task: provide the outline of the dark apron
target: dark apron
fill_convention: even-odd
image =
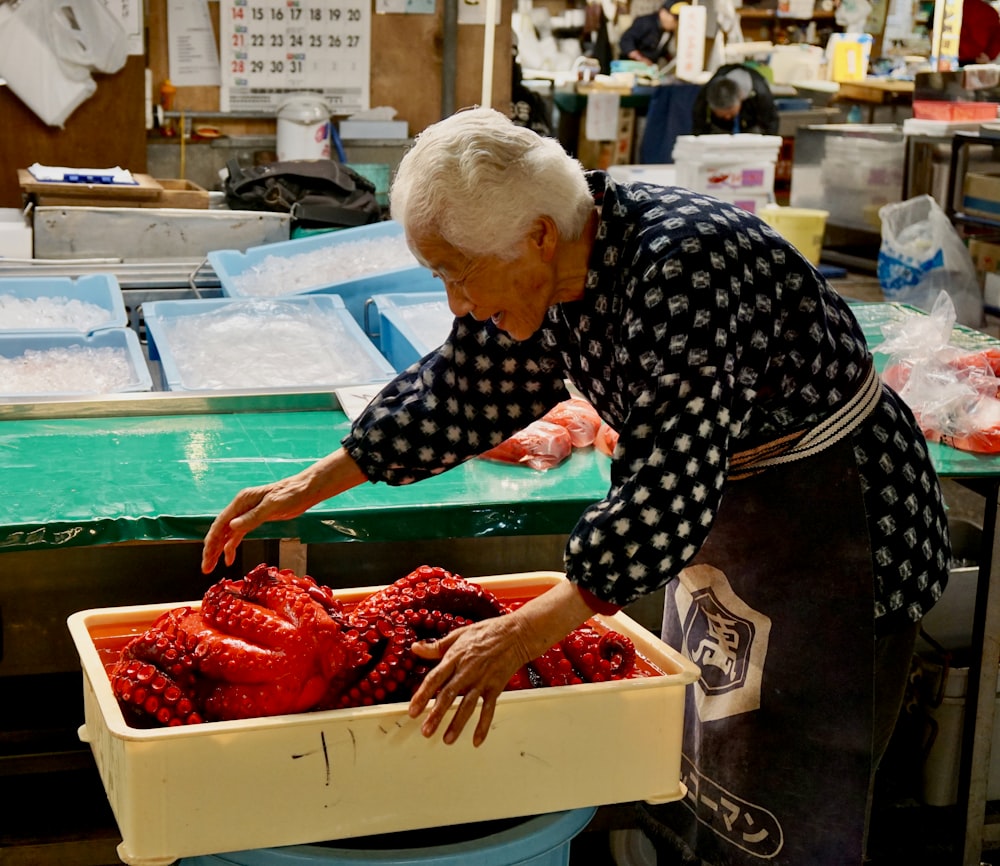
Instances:
[[[692,565],[666,587],[663,639],[701,667],[703,677],[687,692],[682,772],[688,795],[677,803],[642,807],[644,825],[661,855],[659,863],[703,863],[718,866],[834,866],[861,864],[867,796],[872,762],[873,679],[873,576],[864,505],[849,437],[812,457],[730,484],[709,537]],[[671,860],[664,850],[687,852]]]

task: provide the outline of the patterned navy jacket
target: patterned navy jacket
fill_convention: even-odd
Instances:
[[[600,598],[623,606],[663,585],[691,560],[709,532],[726,484],[729,455],[788,433],[809,428],[841,406],[858,388],[872,361],[864,337],[847,304],[793,247],[746,210],[679,188],[617,183],[601,172],[587,174],[601,215],[582,300],[550,307],[543,327],[529,340],[517,342],[488,322],[459,318],[444,345],[398,376],[359,417],[343,444],[370,480],[404,485],[446,470],[495,445],[567,397],[565,380],[570,380],[620,434],[607,497],[586,509],[571,535],[566,552],[566,576]],[[877,632],[885,633],[922,616],[944,591],[950,554],[940,490],[922,438],[907,408],[885,387],[877,410],[853,436],[872,538]]]

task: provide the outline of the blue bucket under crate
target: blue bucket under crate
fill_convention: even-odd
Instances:
[[[570,861],[570,843],[590,822],[597,809],[589,807],[503,822],[490,822],[480,825],[446,827],[414,834],[404,833],[350,840],[357,847],[349,847],[342,842],[336,847],[306,845],[254,850],[181,859],[177,866],[374,866],[519,866],[567,866]],[[402,847],[415,842],[424,843],[411,847]],[[457,837],[463,841],[446,841]]]
[[[398,372],[403,370],[442,344],[450,332],[455,318],[448,307],[447,295],[444,291],[429,293],[402,292],[373,295],[366,309],[366,333],[378,343],[383,354]],[[418,318],[422,312],[426,311],[426,320],[421,323]]]
[[[10,296],[18,300],[36,300],[42,298],[65,298],[93,305],[105,312],[105,318],[89,327],[5,327],[0,315],[0,334],[64,333],[91,333],[111,328],[123,328],[129,324],[122,294],[117,278],[112,274],[91,274],[75,278],[38,276],[0,278],[0,304],[4,296]]]
[[[0,358],[20,358],[30,351],[38,352],[75,347],[94,348],[111,348],[125,351],[130,369],[130,382],[114,391],[117,393],[145,392],[152,390],[152,379],[137,335],[130,328],[108,328],[89,335],[60,332],[26,333],[0,333]],[[78,397],[82,394],[107,393],[103,391],[58,391],[30,394],[5,389],[5,384],[0,378],[0,397],[38,399],[49,398]]]
[[[251,270],[261,271],[267,268],[267,260],[271,257],[287,259],[341,249],[344,255],[351,255],[351,244],[361,241],[377,241],[403,238],[403,227],[395,221],[383,221],[378,223],[298,238],[288,241],[247,248],[245,253],[238,250],[219,250],[208,253],[208,260],[218,277],[224,296],[242,298],[255,297],[240,286],[241,277]],[[343,299],[348,310],[359,325],[363,325],[365,303],[373,294],[391,292],[440,291],[441,284],[430,271],[412,260],[413,264],[376,271],[339,280],[324,276],[321,270],[308,269],[305,287],[280,292],[277,297],[323,294],[335,294]]]
[[[156,301],[143,305],[150,359],[160,363],[163,389],[170,391],[202,391],[221,390],[260,393],[308,388],[327,389],[351,385],[385,382],[396,376],[393,367],[368,338],[347,310],[343,300],[334,294],[272,298],[247,299],[229,298]],[[209,365],[214,351],[218,359],[214,367],[220,380],[228,376],[224,365],[233,347],[212,339],[212,326],[223,338],[227,335],[224,319],[229,313],[246,315],[254,319],[252,343],[246,341],[235,343],[248,353],[264,352],[278,364],[287,333],[282,333],[282,325],[318,324],[318,317],[328,317],[330,327],[324,333],[339,329],[339,341],[330,343],[329,349],[341,357],[349,357],[350,365],[343,369],[328,368],[325,381],[280,385],[253,381],[253,364],[249,353],[246,366],[231,373],[232,381],[206,384],[197,380],[197,372],[172,333],[181,324],[204,328],[205,337],[198,347],[199,357],[194,363],[201,369]],[[298,368],[293,359],[287,367],[291,372]]]

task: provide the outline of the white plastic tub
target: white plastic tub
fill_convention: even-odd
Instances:
[[[143,731],[127,725],[114,698],[104,664],[115,656],[98,650],[104,639],[128,638],[175,604],[98,609],[74,613],[67,622],[82,663],[85,722],[78,733],[89,743],[123,840],[117,853],[132,866],[166,866],[181,857],[282,846],[529,815],[644,799],[662,802],[681,799],[680,758],[686,686],[698,679],[698,668],[622,613],[594,619],[631,637],[639,653],[664,675],[504,693],[500,698],[489,738],[475,749],[468,731],[452,746],[420,735],[421,719],[410,719],[404,703]],[[531,598],[566,578],[556,572],[535,572],[478,579],[502,598]],[[345,602],[362,598],[376,587],[336,592]]]

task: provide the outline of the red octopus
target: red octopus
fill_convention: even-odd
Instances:
[[[508,613],[509,608],[487,589],[437,567],[423,566],[347,610],[328,588],[307,577],[261,564],[240,580],[221,580],[207,590],[199,611],[187,606],[169,610],[125,647],[110,673],[112,689],[127,721],[137,727],[176,725],[407,701],[434,662],[421,659],[409,650],[414,641],[443,635],[471,622]],[[516,674],[508,687],[512,689],[626,678],[634,671],[635,650],[629,637],[613,632],[603,634],[586,624]]]

